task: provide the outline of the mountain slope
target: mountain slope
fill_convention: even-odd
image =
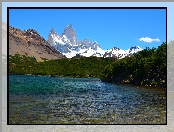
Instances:
[[[33,57],[34,56],[37,60],[38,61],[42,61],[41,57],[42,58],[51,59],[65,58],[65,56],[59,52],[52,46],[42,37],[36,31],[32,29],[27,29],[29,30],[22,31],[19,29],[9,26],[9,54],[12,55],[18,54],[25,55]]]
[[[116,47],[113,48],[109,50],[105,50],[101,49],[100,45],[95,41],[96,42],[92,42],[88,39],[77,41],[75,30],[70,23],[64,30],[62,34],[63,35],[57,34],[54,30],[54,28],[52,28],[48,36],[48,43],[56,48],[56,50],[60,52],[66,56],[66,57],[71,58],[77,55],[88,57],[90,56],[103,57],[114,57],[119,58],[117,59],[123,58],[126,56],[131,56],[132,54],[142,50],[139,46],[131,47],[130,49],[126,50],[122,50]]]

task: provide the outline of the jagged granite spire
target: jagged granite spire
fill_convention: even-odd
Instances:
[[[55,44],[53,40],[54,35],[55,37],[55,32],[53,26],[48,36],[48,41],[51,46],[55,46]]]
[[[76,45],[77,41],[76,42],[76,37],[75,28],[74,30],[71,24],[69,24],[64,30],[62,34],[62,36],[65,35],[67,39],[72,43],[70,44]]]
[[[54,28],[53,26],[50,32],[50,34],[55,34]]]

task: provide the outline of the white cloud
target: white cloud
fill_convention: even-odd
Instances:
[[[156,42],[160,42],[160,40],[158,38],[154,39],[147,37],[143,37],[139,39],[139,41],[148,42],[146,43]]]

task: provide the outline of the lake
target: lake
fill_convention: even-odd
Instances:
[[[159,88],[153,88],[138,86],[118,85],[102,82],[97,78],[79,78],[57,77],[40,76],[28,75],[9,75],[9,124],[166,124],[166,90]]]

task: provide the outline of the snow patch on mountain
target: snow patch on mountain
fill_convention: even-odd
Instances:
[[[131,47],[131,48],[127,50],[123,50],[116,47],[113,48],[105,52],[104,57],[114,57],[119,59],[123,58],[127,56],[131,56],[133,54],[138,52],[139,51],[144,50],[142,49],[138,46],[133,46],[135,47]]]

